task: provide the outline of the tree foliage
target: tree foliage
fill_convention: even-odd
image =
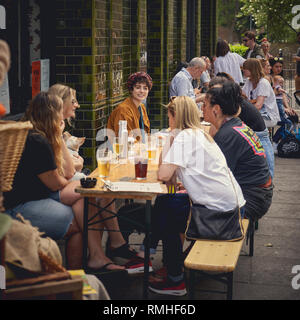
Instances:
[[[237,17],[241,18],[244,16],[252,17],[255,23],[257,29],[261,32],[265,32],[268,38],[272,41],[295,41],[295,33],[290,27],[292,20],[293,16],[292,11],[292,7],[299,3],[299,0],[240,0],[241,5],[240,12]]]

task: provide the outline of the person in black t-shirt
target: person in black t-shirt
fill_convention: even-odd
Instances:
[[[269,137],[269,133],[264,121],[259,111],[243,94],[242,89],[241,91],[242,98],[241,96],[240,112],[238,115],[239,118],[256,133],[260,140],[266,153],[266,157],[269,167],[272,179],[273,178],[274,168],[274,154],[272,145]],[[218,84],[223,84],[228,80],[234,82],[231,76],[226,73],[219,73],[218,76],[211,80],[209,87],[212,87]]]
[[[221,86],[210,88],[206,95],[205,101],[203,109],[204,120],[214,125],[217,131],[214,137],[215,140],[224,154],[228,165],[241,187],[246,201],[245,208],[245,214],[246,218],[259,219],[267,212],[271,204],[273,192],[273,186],[266,158],[265,152],[259,139],[252,129],[243,123],[240,119],[235,117],[239,109],[241,102],[241,92],[239,86],[231,81],[227,81]]]
[[[74,192],[75,187],[79,185],[78,181],[69,182],[65,177],[62,161],[62,132],[64,128],[63,115],[63,102],[61,98],[41,91],[32,101],[26,112],[26,119],[31,121],[34,129],[27,136],[25,147],[14,179],[12,191],[4,193],[4,204],[7,213],[14,217],[20,213],[42,232],[55,239],[67,238],[67,257],[70,268],[81,268],[82,258],[83,203],[82,197]],[[123,266],[116,265],[104,254],[101,244],[101,232],[89,231],[88,243],[89,255],[88,268],[95,270],[107,271],[118,270],[124,270]]]

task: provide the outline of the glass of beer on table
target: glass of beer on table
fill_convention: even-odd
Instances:
[[[157,137],[153,135],[149,135],[147,138],[147,142],[148,158],[150,160],[156,160],[157,142]]]
[[[118,137],[114,137],[113,144],[113,150],[116,155],[117,155],[117,161],[119,161],[119,157],[123,150],[123,144],[122,140]]]
[[[109,176],[111,160],[112,159],[112,155],[111,151],[106,148],[98,148],[97,151],[96,156],[98,164],[98,167],[99,177],[107,177]]]

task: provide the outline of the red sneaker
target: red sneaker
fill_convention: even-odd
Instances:
[[[143,273],[144,271],[144,259],[137,256],[131,259],[124,265],[126,270],[127,270],[128,274],[132,274]],[[153,270],[151,261],[149,261],[149,272],[152,272]]]
[[[162,281],[151,282],[149,285],[149,289],[154,292],[157,293],[166,295],[181,296],[187,294],[185,283],[185,281],[183,280],[176,282],[173,281],[167,277]]]

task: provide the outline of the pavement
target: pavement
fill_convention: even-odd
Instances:
[[[258,229],[255,233],[254,248],[254,257],[248,257],[249,248],[244,244],[234,275],[233,300],[300,300],[300,174],[300,159],[286,159],[275,157],[275,163],[274,192],[272,205],[267,213],[259,222]],[[113,281],[104,282],[112,300],[138,300],[142,299],[143,278],[140,274]],[[227,296],[217,293],[203,293],[196,289],[225,291],[225,285],[210,280],[196,279],[195,300],[224,300]],[[156,294],[149,291],[149,300],[189,300],[188,296],[178,297]],[[161,268],[162,248],[160,243],[157,253],[152,261],[154,269]],[[144,235],[133,235],[130,239],[132,246],[142,242]],[[293,267],[297,273],[292,273]]]

